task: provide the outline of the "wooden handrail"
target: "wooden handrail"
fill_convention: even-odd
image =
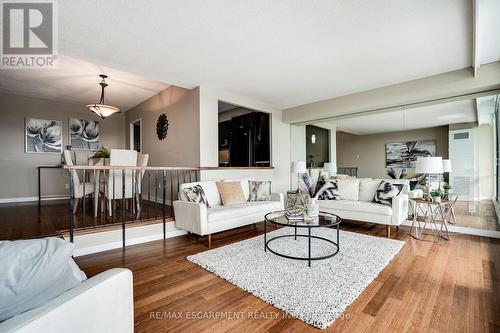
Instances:
[[[72,169],[77,170],[141,170],[146,170],[157,171],[161,170],[170,171],[196,171],[227,170],[243,170],[266,169],[274,169],[274,167],[172,167],[138,166],[108,166],[96,165],[92,166],[88,165],[76,165],[70,166],[65,164],[62,168],[70,170]]]
[[[155,171],[153,170],[180,171],[198,171],[202,168],[196,167],[163,167],[141,166],[99,166],[77,165],[70,166],[68,165],[64,165],[64,169],[85,170],[150,170]]]

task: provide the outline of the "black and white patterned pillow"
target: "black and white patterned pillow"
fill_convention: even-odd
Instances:
[[[330,180],[328,179],[324,176],[320,175],[318,178],[315,188],[314,194],[316,197],[322,187]]]
[[[298,185],[299,190],[302,190],[306,192],[311,196],[309,197],[314,197],[316,189],[316,185],[314,181],[309,174],[305,173],[299,176]]]
[[[340,200],[340,196],[338,190],[338,185],[337,181],[326,181],[322,187],[318,190],[316,195],[318,200]]]
[[[203,189],[200,185],[193,185],[195,186],[184,188],[183,190],[188,199],[189,202],[201,203],[206,205],[208,209],[210,206],[207,199]]]
[[[392,184],[383,180],[378,187],[374,198],[373,202],[377,203],[392,206],[392,199],[400,194],[404,186],[403,184]]]
[[[270,201],[271,199],[271,181],[249,181],[249,197],[248,201]]]

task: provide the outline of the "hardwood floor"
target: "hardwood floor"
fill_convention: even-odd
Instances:
[[[474,236],[453,234],[451,241],[433,242],[433,235],[428,235],[424,241],[415,240],[408,235],[409,228],[392,229],[392,237],[407,242],[403,249],[335,323],[326,332],[401,332],[406,331],[461,332],[500,332],[500,240]],[[185,236],[162,240],[76,258],[78,265],[90,276],[114,267],[126,267],[132,270],[134,275],[135,322],[136,332],[321,332],[297,319],[289,318],[279,310],[185,259],[188,255],[207,250],[205,238],[189,239]],[[262,224],[255,231],[252,226],[214,235],[212,243],[215,247],[258,235],[262,232]],[[344,230],[385,237],[385,226],[346,221],[341,225]]]
[[[466,227],[484,230],[489,230],[500,231],[500,225],[497,221],[494,205],[491,200],[481,200],[483,201],[467,202],[457,202],[455,206],[455,210],[457,225],[458,226]]]
[[[11,240],[58,235],[69,229],[70,217],[69,200],[60,200],[56,201],[44,201],[39,209],[37,202],[18,203],[0,204],[0,240]],[[84,220],[81,204],[75,215],[75,228],[81,228],[87,226],[99,226],[120,223],[120,215],[119,202],[117,206],[117,213],[114,220],[103,213],[99,212],[97,217],[94,221],[92,207],[92,200],[86,200],[86,216]],[[142,207],[143,211],[138,215],[133,213],[130,209],[126,210],[125,221],[153,219],[154,218],[161,217],[162,211],[161,205],[143,199]],[[172,210],[170,206],[167,206],[167,215],[171,216]]]
[[[69,229],[69,200],[43,202],[39,210],[37,202],[19,203],[0,204],[0,239],[12,240],[55,235]],[[455,211],[457,220],[457,225],[485,230],[493,230],[500,231],[500,225],[497,221],[492,202],[486,200],[479,202],[457,202]],[[92,215],[92,200],[87,200],[86,216],[83,220],[81,205],[77,211],[75,223],[76,227],[99,225],[107,225],[114,222],[99,212],[95,222]],[[162,211],[161,205],[151,201],[143,200],[143,211],[139,219],[150,219],[161,216]],[[137,218],[131,211],[127,209],[126,220],[131,221]],[[172,208],[167,205],[167,215],[172,216]],[[119,214],[117,214],[115,222],[119,222]],[[469,213],[472,208],[475,214]]]

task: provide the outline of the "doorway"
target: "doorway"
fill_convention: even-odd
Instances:
[[[312,125],[306,125],[306,151],[307,163],[309,167],[323,167],[324,163],[330,160],[329,152],[330,154],[330,131],[327,129]]]
[[[142,150],[142,119],[138,119],[130,123],[130,148],[140,153]]]

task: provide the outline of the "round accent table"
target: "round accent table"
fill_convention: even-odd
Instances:
[[[336,255],[339,251],[339,226],[342,220],[339,216],[331,213],[324,212],[320,212],[318,217],[312,220],[298,220],[288,219],[285,215],[285,211],[275,211],[265,215],[264,226],[264,250],[285,258],[297,260],[307,260],[310,268],[312,260],[321,260],[330,258]],[[308,256],[304,257],[292,256],[284,254],[270,248],[269,244],[277,239],[286,238],[292,238],[297,241],[297,237],[305,237],[308,241]],[[312,239],[327,242],[333,245],[334,250],[330,253],[324,256],[312,257],[311,254]],[[294,234],[288,235],[282,235],[274,237],[268,239],[267,234],[267,223],[294,228]],[[336,241],[322,237],[311,235],[312,228],[331,227],[336,225]],[[307,229],[307,234],[297,234],[297,229],[300,228]]]

